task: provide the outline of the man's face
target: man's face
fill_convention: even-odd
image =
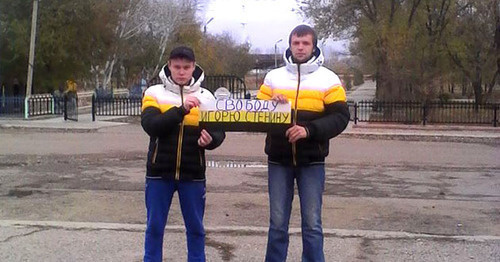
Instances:
[[[313,37],[311,34],[307,34],[299,37],[295,33],[291,38],[290,49],[292,53],[292,55],[296,62],[301,63],[306,62],[312,56],[313,48],[314,48],[313,43]]]
[[[186,59],[182,58],[173,58],[175,59],[171,59],[168,63],[168,67],[171,73],[172,78],[174,82],[180,85],[187,85],[189,84],[195,69],[195,63]]]

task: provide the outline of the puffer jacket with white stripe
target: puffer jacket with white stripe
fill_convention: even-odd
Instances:
[[[169,69],[166,65],[159,74],[163,83],[149,87],[144,94],[142,105],[141,124],[143,128],[150,137],[147,161],[147,178],[161,178],[169,180],[183,180],[192,181],[205,180],[205,149],[213,149],[219,146],[225,138],[224,132],[207,130],[213,138],[212,142],[205,148],[200,147],[197,142],[201,132],[198,120],[200,110],[196,107],[187,112],[182,105],[184,100],[187,95],[198,97],[201,105],[215,101],[214,96],[207,90],[199,86],[204,78],[203,70],[197,65],[190,84],[182,87],[172,81]]]
[[[296,143],[290,143],[285,135],[286,129],[278,130],[274,129],[267,134],[265,150],[269,161],[285,165],[301,166],[324,162],[325,157],[329,154],[329,139],[339,135],[347,126],[350,116],[346,101],[345,91],[339,78],[335,73],[322,66],[323,58],[320,49],[316,47],[310,60],[301,64],[293,63],[290,48],[285,51],[284,56],[285,66],[271,71],[266,76],[264,82],[257,95],[257,99],[271,99],[274,94],[282,94],[287,97],[292,108],[293,123],[305,127],[308,132],[308,138],[298,140]]]

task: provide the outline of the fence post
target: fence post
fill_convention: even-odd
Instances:
[[[64,111],[63,109],[64,115],[63,113],[64,117],[65,122],[68,118],[67,112],[68,108],[66,107],[68,107],[67,103],[68,97],[67,93],[65,94],[64,95]]]
[[[422,119],[424,127],[426,125],[427,115],[427,106],[426,102],[423,102],[422,106],[423,110],[422,110],[423,112],[423,114]]]
[[[243,98],[245,99],[250,99],[250,95],[249,94],[248,98],[245,96],[247,96],[246,85],[243,81],[243,93],[244,97]]]
[[[24,110],[24,118],[27,119],[29,118],[29,100],[30,96],[29,95],[25,97]]]
[[[55,107],[56,99],[54,95],[51,95],[51,107],[50,111],[51,109],[51,114],[56,114],[55,109]]]
[[[358,118],[358,114],[357,109],[358,111],[358,105],[356,101],[354,104],[354,123],[356,126]]]
[[[497,127],[498,123],[498,118],[497,120],[498,115],[498,113],[497,115],[499,105],[497,103],[494,107],[494,113],[493,126],[496,127]]]
[[[92,96],[91,110],[92,112],[92,121],[95,122],[96,108],[94,107],[96,107],[95,103],[96,101],[96,97],[95,92]]]

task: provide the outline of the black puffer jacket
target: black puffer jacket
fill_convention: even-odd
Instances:
[[[203,72],[200,67],[196,67],[190,86],[180,87],[171,80],[169,69],[165,66],[160,73],[160,78],[164,84],[151,86],[146,90],[143,100],[141,122],[143,128],[150,137],[147,165],[147,178],[161,178],[171,180],[179,180],[188,181],[205,179],[205,149],[214,149],[222,143],[225,137],[224,132],[207,130],[213,138],[212,142],[205,148],[201,148],[197,142],[201,132],[198,123],[199,108],[194,108],[187,112],[183,109],[182,102],[186,95],[197,97],[202,104],[216,100],[209,91],[200,87],[204,77]]]

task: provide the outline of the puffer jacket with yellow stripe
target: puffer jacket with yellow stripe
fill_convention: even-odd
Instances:
[[[204,78],[203,70],[197,65],[190,85],[181,87],[172,81],[169,69],[166,65],[160,72],[160,78],[163,83],[149,87],[144,94],[142,106],[141,124],[143,128],[150,137],[147,161],[147,178],[161,178],[169,180],[194,181],[205,180],[205,149],[213,149],[219,146],[225,138],[224,132],[207,130],[213,138],[212,142],[205,148],[200,147],[197,142],[200,136],[201,131],[199,127],[198,118],[199,111],[196,107],[187,112],[182,105],[185,97],[189,95],[197,97],[202,105],[216,99],[209,91],[199,86]]]
[[[310,60],[301,64],[294,63],[289,49],[285,51],[284,56],[285,66],[271,71],[266,76],[264,82],[257,95],[257,99],[271,99],[274,94],[282,94],[287,97],[292,108],[293,124],[304,126],[309,134],[307,138],[299,140],[295,143],[290,143],[285,135],[286,129],[273,129],[267,133],[265,150],[269,161],[285,165],[301,166],[320,163],[324,163],[324,159],[329,153],[329,139],[338,135],[346,128],[350,116],[346,101],[345,91],[339,78],[336,74],[326,68],[322,67],[323,59],[320,49],[316,47]]]

